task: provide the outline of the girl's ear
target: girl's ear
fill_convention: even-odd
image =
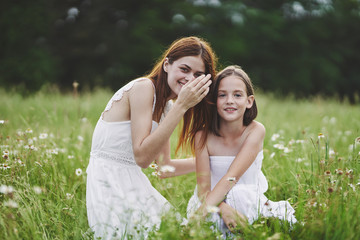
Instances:
[[[167,70],[169,63],[169,62],[168,58],[165,58],[163,65],[163,69],[166,73],[168,69]]]
[[[249,95],[251,96],[248,96],[247,100],[247,104],[246,108],[249,109],[252,107],[253,103],[255,98],[254,95]]]

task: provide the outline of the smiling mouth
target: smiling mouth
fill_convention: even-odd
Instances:
[[[236,108],[225,108],[224,110],[227,112],[233,112],[237,110]]]

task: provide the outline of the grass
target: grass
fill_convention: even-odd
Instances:
[[[25,98],[18,94],[0,89],[0,123],[0,239],[91,239],[92,235],[88,228],[85,203],[86,173],[93,129],[112,92],[100,89],[90,93],[82,93],[76,98],[69,94],[61,94],[56,91],[43,91],[33,96]],[[275,219],[259,219],[242,234],[235,236],[236,239],[360,239],[360,209],[358,205],[360,193],[360,140],[356,141],[360,134],[360,107],[344,103],[340,103],[334,99],[316,98],[298,101],[291,98],[281,99],[269,94],[258,94],[257,99],[259,114],[257,120],[263,123],[267,130],[264,147],[263,171],[269,183],[269,188],[265,195],[272,201],[289,200],[295,209],[298,222],[291,230],[287,224]],[[152,175],[152,169],[143,170],[154,185],[184,217],[188,200],[192,195],[196,182],[194,173],[174,178],[160,180]],[[150,234],[150,239],[216,239],[220,236],[209,229],[209,223],[197,221],[183,227],[173,214],[169,214],[163,222],[159,231],[155,231]],[[176,143],[175,133],[171,140]]]

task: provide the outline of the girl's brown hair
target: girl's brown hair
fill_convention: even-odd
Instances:
[[[154,120],[159,122],[167,101],[167,99],[172,93],[167,81],[167,73],[164,71],[163,66],[165,60],[167,57],[170,64],[183,57],[190,56],[200,56],[204,62],[205,68],[205,74],[211,74],[211,79],[215,78],[216,70],[216,66],[217,58],[209,43],[198,37],[193,36],[181,38],[173,42],[160,59],[155,65],[151,72],[146,77],[152,81],[155,87],[156,99],[154,114]],[[176,151],[181,147],[187,144],[193,144],[194,140],[194,133],[201,129],[206,119],[198,119],[194,120],[194,113],[198,111],[205,112],[205,99],[194,107],[190,109],[184,114],[182,127]]]

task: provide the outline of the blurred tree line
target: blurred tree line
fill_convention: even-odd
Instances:
[[[147,0],[33,0],[0,0],[0,85],[4,88],[14,88],[26,94],[39,90],[42,86],[55,84],[66,90],[71,88],[74,81],[79,82],[81,87],[91,89],[96,86],[106,86],[115,90],[134,78],[144,75],[170,43],[179,37],[194,35],[202,37],[210,42],[218,55],[221,68],[231,63],[241,65],[248,73],[258,88],[283,94],[290,93],[302,97],[319,94],[326,96],[338,96],[357,103],[360,87],[360,0],[300,0],[296,1],[284,0]]]

